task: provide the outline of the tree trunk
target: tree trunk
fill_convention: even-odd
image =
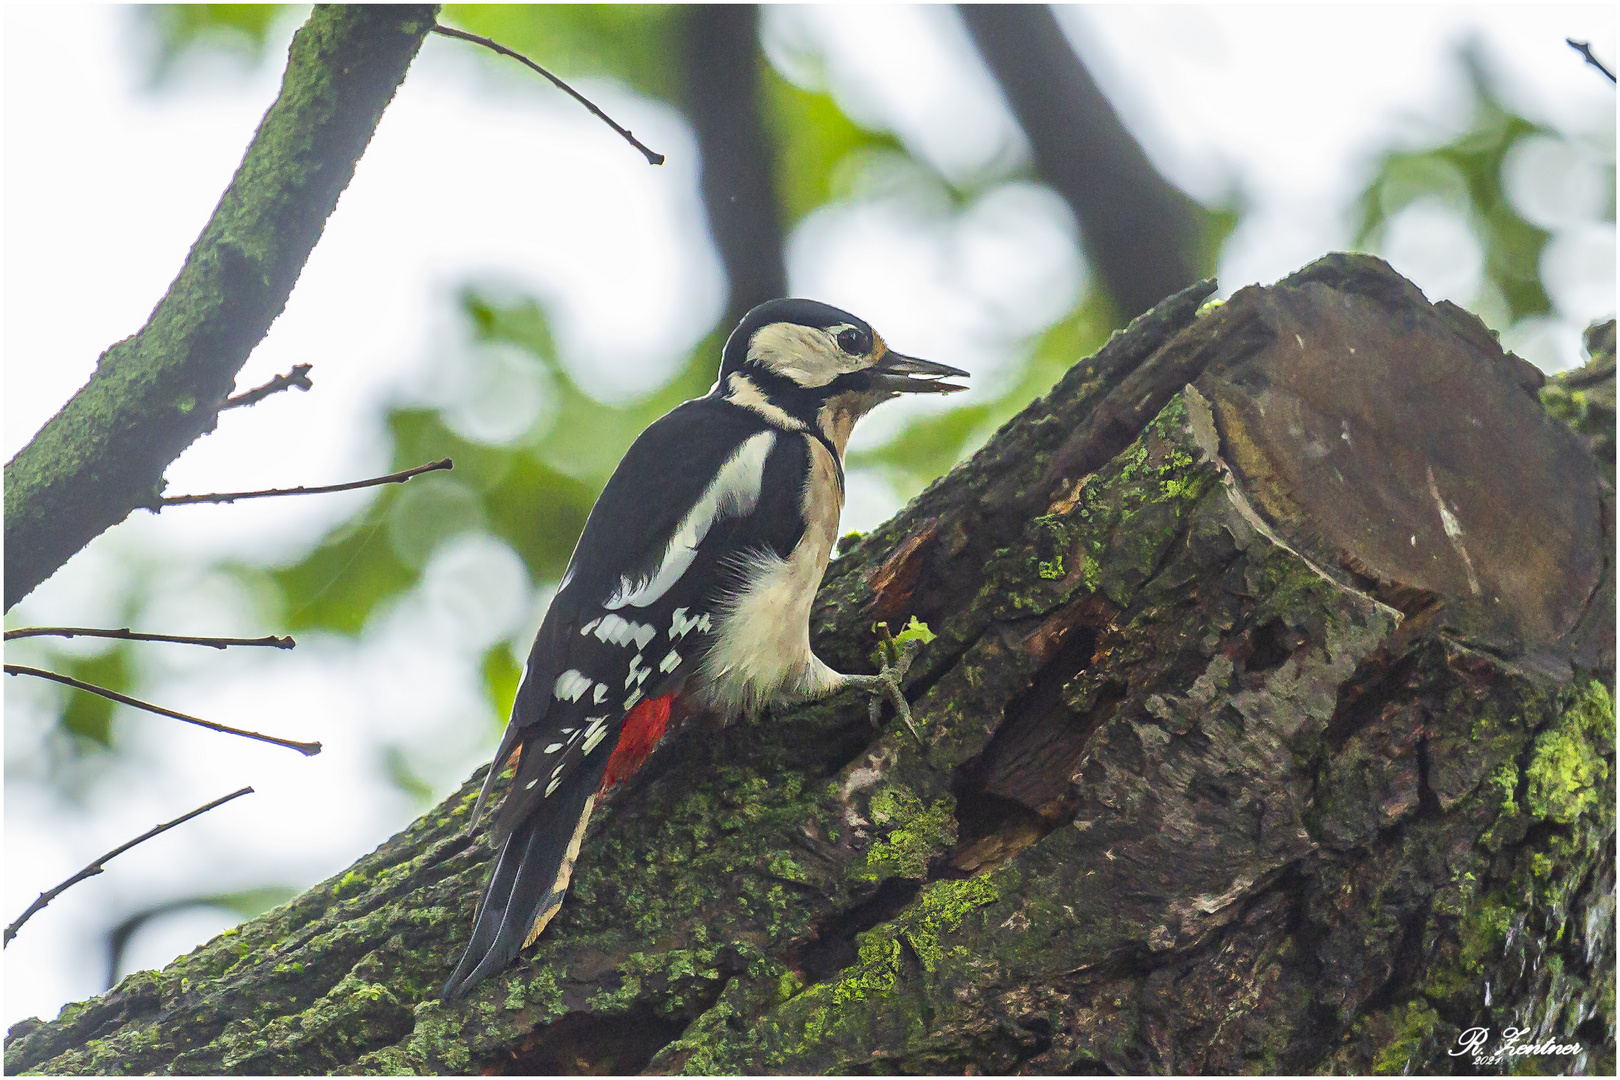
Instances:
[[[452,1008],[434,996],[464,941],[490,849],[462,833],[481,776],[342,875],[97,999],[12,1028],[5,1067],[50,1072],[1134,1072],[1453,1071],[1463,1028],[1523,1026],[1581,1051],[1542,1066],[1613,1072],[1614,933],[1613,504],[1585,445],[1536,401],[1541,377],[1456,307],[1433,305],[1375,258],[1334,255],[1281,283],[1199,309],[1210,284],[1183,291],[1138,320],[830,570],[814,617],[820,655],[841,668],[870,670],[871,622],[918,615],[936,631],[909,679],[921,742],[898,724],[874,732],[852,694],[678,737],[592,824],[565,907],[532,954]]]
[[[1204,213],[1200,206],[1158,172],[1068,42],[1049,6],[1028,4],[960,4],[957,9],[979,53],[996,78],[1030,144],[1039,174],[1068,202],[1078,218],[1085,252],[1125,319],[1141,314],[1160,300],[1194,283],[1205,254]]]
[[[758,42],[759,7],[752,4],[693,5],[684,11],[681,51],[686,107],[699,147],[702,191],[709,228],[728,276],[729,298],[721,329],[735,325],[754,305],[788,294],[783,258],[783,235],[773,183],[769,139],[762,120],[759,68],[764,62]]]
[[[437,5],[319,5],[294,38],[280,94],[261,122],[243,160],[181,270],[141,331],[104,351],[91,378],[4,468],[5,609],[9,609],[95,537],[139,507],[158,509],[165,468],[196,439],[210,430],[239,370],[280,312],[394,92],[436,18]]]

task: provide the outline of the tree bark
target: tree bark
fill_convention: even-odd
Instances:
[[[212,428],[238,371],[284,306],[299,273],[436,14],[436,5],[396,6],[318,5],[293,41],[280,95],[266,114],[237,172],[172,285],[140,332],[106,350],[90,380],[5,467],[5,608],[10,608],[96,536],[138,507],[157,508],[165,469],[187,446]]]
[[[1073,51],[1048,6],[1024,4],[964,4],[957,7],[977,48],[1001,86],[1032,147],[1038,172],[1067,200],[1079,220],[1085,250],[1124,318],[1131,318],[1197,280],[1204,231],[1201,207],[1159,174]]]
[[[530,955],[452,1008],[434,996],[466,937],[490,850],[462,833],[481,776],[346,872],[157,971],[132,974],[105,996],[12,1028],[5,1063],[11,1072],[1170,1072],[1453,1071],[1455,1038],[1467,1026],[1520,1026],[1582,1049],[1545,1067],[1612,1073],[1614,937],[1613,495],[1580,439],[1536,400],[1541,378],[1458,308],[1434,305],[1375,258],[1333,255],[1281,283],[1200,308],[1210,283],[1181,292],[1142,317],[830,569],[814,617],[818,651],[843,670],[869,670],[870,623],[918,615],[937,631],[908,680],[921,742],[899,725],[872,730],[860,700],[846,695],[722,728],[684,730],[592,824],[565,908]]]

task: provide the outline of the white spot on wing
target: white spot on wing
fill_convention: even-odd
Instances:
[[[705,612],[698,616],[688,618],[686,614],[687,608],[683,607],[673,610],[669,637],[673,640],[683,639],[689,632],[695,629],[701,632],[708,632],[712,628],[709,614]]]
[[[639,687],[626,697],[623,708],[627,711],[631,708],[642,698],[643,694]]]
[[[544,754],[553,754],[562,748],[564,744],[560,742],[553,742],[544,749]]]
[[[609,689],[605,683],[596,684],[592,699],[594,704],[602,704],[606,698]]]
[[[681,658],[677,651],[672,649],[664,657],[660,662],[659,667],[660,672],[666,673],[671,671],[681,663]]]
[[[607,734],[605,725],[596,728],[587,738],[582,749],[582,753],[587,755],[592,752],[605,736]]]
[[[582,626],[580,632],[581,636],[587,636],[594,631],[602,620],[602,618],[594,619]]]
[[[639,688],[640,684],[644,682],[651,669],[642,666],[642,655],[638,653],[632,660],[624,685],[625,689],[630,689],[633,685]]]
[[[576,669],[569,669],[559,676],[554,685],[554,695],[556,699],[576,702],[591,688],[592,680]]]
[[[752,512],[758,502],[764,465],[776,439],[775,432],[761,432],[747,439],[725,463],[684,518],[669,541],[657,568],[649,579],[640,583],[621,578],[619,587],[603,606],[613,611],[626,606],[644,607],[658,601],[689,567],[699,546],[714,522],[727,517],[742,516]]]
[[[560,784],[560,778],[553,778],[548,785],[544,793],[544,797],[549,797]]]
[[[600,640],[622,646],[627,645],[634,640],[641,649],[657,632],[652,626],[627,620],[615,614],[610,614],[589,624],[596,627],[595,636]]]

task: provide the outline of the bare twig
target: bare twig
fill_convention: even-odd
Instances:
[[[257,638],[199,637],[134,632],[127,628],[113,629],[66,627],[26,627],[4,631],[4,641],[43,636],[68,638],[89,637],[136,641],[167,642],[200,645],[223,650],[230,646],[261,646],[286,650],[294,648],[297,642],[291,637],[268,636]]]
[[[102,873],[107,862],[136,846],[217,807],[254,791],[251,786],[247,786],[150,830],[101,856],[73,876],[40,895],[21,916],[5,929],[2,947],[7,947],[25,922],[57,896],[78,882]]]
[[[168,506],[201,503],[231,503],[238,500],[254,498],[339,492],[392,483],[402,483],[422,473],[454,469],[452,459],[448,458],[389,475],[341,484],[316,487],[301,486],[290,489],[274,489],[244,492],[219,493],[165,497],[158,500],[157,509]]]
[[[113,701],[219,732],[236,735],[293,749],[307,756],[319,754],[322,748],[319,742],[298,742],[211,722],[159,706],[55,672],[21,665],[4,664],[4,672],[8,675],[28,675],[45,679],[98,695]]]
[[[1595,67],[1613,83],[1616,82],[1616,75],[1593,55],[1589,42],[1580,42],[1566,38],[1566,42],[1569,46],[1582,54],[1587,63]]]
[[[288,374],[277,376],[263,385],[228,398],[220,407],[220,412],[228,409],[249,406],[273,394],[294,387],[306,392],[312,388],[312,382],[308,377],[308,373],[312,368],[312,364],[300,364],[294,366]]]
[[[431,32],[481,45],[499,54],[514,58],[546,78],[583,105],[644,155],[651,165],[661,165],[665,159],[664,155],[654,152],[634,137],[632,133],[615,122],[593,103],[575,90],[564,81],[527,57],[489,38],[437,24],[433,27]]]

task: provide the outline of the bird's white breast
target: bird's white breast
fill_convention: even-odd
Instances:
[[[808,437],[810,466],[800,500],[807,526],[799,542],[785,559],[771,552],[753,554],[743,568],[745,585],[722,606],[719,631],[704,665],[704,692],[711,705],[727,713],[753,712],[773,698],[807,696],[826,691],[840,682],[840,677],[812,653],[809,640],[809,613],[835,543],[843,499],[837,463],[821,441]]]

